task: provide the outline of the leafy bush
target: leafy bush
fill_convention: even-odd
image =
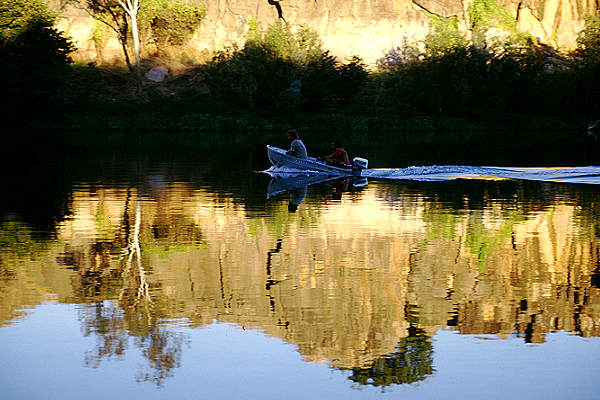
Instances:
[[[331,56],[328,52],[325,52],[319,57],[314,58],[308,62],[302,73],[302,100],[304,107],[313,110],[325,107],[335,101],[336,90],[338,83],[338,63],[335,57]]]
[[[289,87],[297,74],[297,68],[291,61],[283,59],[271,48],[263,44],[248,43],[240,50],[235,49],[221,52],[207,64],[207,80],[213,96],[219,102],[249,109],[261,108],[268,110],[278,110],[283,104],[284,96],[280,96]]]
[[[358,96],[368,80],[369,75],[366,64],[364,62],[359,56],[352,56],[347,63],[343,64],[338,68],[339,82],[337,87],[339,96],[342,101],[347,102]]]
[[[0,0],[0,33],[3,38],[9,38],[16,35],[28,26],[33,21],[42,21],[53,26],[55,19],[55,15],[49,10],[44,2],[37,0]]]
[[[366,66],[361,58],[357,56],[352,57],[346,64],[340,64],[335,57],[331,56],[328,52],[323,52],[320,56],[312,59],[302,70],[302,101],[304,108],[311,110],[321,109],[336,105],[340,103],[346,104],[356,97],[366,83],[368,78],[368,73]]]
[[[147,0],[142,2],[139,16],[140,28],[144,33],[155,45],[159,53],[166,46],[177,46],[185,44],[192,36],[206,14],[206,6],[202,5],[189,5],[182,1],[158,0]]]
[[[600,15],[596,16],[587,16],[585,19],[585,24],[584,28],[580,33],[577,39],[578,46],[577,51],[577,55],[580,57],[583,64],[589,65],[600,64]]]
[[[11,99],[11,112],[24,113],[34,110],[49,109],[58,102],[62,102],[63,89],[69,77],[71,60],[70,53],[75,49],[69,40],[53,27],[55,17],[40,0],[1,0],[0,5],[1,12],[0,45],[0,57],[3,61],[0,65],[0,85],[4,88],[6,97]]]
[[[574,83],[576,86],[576,91],[579,95],[576,100],[580,108],[579,112],[583,111],[589,119],[597,119],[600,114],[600,15],[588,16],[585,20],[585,24],[584,28],[580,33],[577,40],[578,46],[575,52],[573,67],[576,71]]]
[[[296,63],[303,64],[320,56],[322,52],[321,43],[316,32],[306,27],[300,27],[296,33],[292,32],[289,25],[284,21],[278,20],[263,31],[260,27],[256,20],[251,20],[247,43],[252,44],[265,46],[271,49],[279,57],[290,60]]]
[[[431,24],[431,30],[425,38],[423,42],[426,56],[435,57],[443,55],[448,52],[451,52],[455,49],[464,48],[467,44],[466,38],[458,31],[458,19],[454,17],[448,18],[443,18],[429,13]]]
[[[473,115],[488,116],[503,112],[520,113],[543,112],[549,100],[540,94],[548,92],[542,88],[548,84],[548,75],[545,71],[545,55],[542,49],[536,46],[523,46],[507,42],[496,48],[481,49],[474,46],[452,48],[443,52],[429,53],[420,60],[407,62],[382,69],[383,100],[391,104],[396,104],[397,110],[429,114]]]
[[[279,112],[296,110],[300,107],[313,110],[352,100],[366,81],[368,74],[365,65],[359,57],[354,57],[345,64],[341,64],[327,52],[321,52],[318,37],[311,30],[301,29],[294,34],[285,22],[278,21],[263,32],[254,21],[251,21],[249,37],[243,49],[234,48],[220,53],[207,65],[208,81],[213,97],[219,102],[245,108]]]
[[[485,45],[486,38],[486,34],[491,28],[495,28],[507,33],[512,41],[522,43],[530,39],[530,35],[518,31],[516,20],[507,9],[502,6],[495,0],[475,0],[468,8],[470,28],[473,34],[473,40],[477,45],[481,46]]]

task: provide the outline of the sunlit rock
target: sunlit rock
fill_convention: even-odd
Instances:
[[[158,83],[162,82],[168,74],[168,70],[166,67],[162,66],[155,66],[146,73],[145,76],[148,80]]]

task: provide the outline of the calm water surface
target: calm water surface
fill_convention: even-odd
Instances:
[[[20,165],[6,177],[0,208],[0,399],[213,398],[309,399],[423,398],[492,399],[509,398],[600,399],[600,192],[597,185],[515,180],[462,179],[438,183],[400,180],[330,181],[307,186],[274,180],[255,171],[268,167],[264,153],[238,158],[215,155],[190,160],[173,157],[94,157],[47,162],[44,168]]]

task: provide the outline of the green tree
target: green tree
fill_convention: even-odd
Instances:
[[[51,27],[55,23],[55,15],[49,11],[45,3],[38,0],[0,0],[0,32],[3,38],[8,38],[13,37],[25,29],[34,21],[44,22]]]
[[[151,40],[156,47],[158,54],[167,46],[179,46],[185,44],[192,36],[200,24],[206,13],[206,5],[190,5],[182,1],[158,0],[146,0],[142,5],[140,12],[140,27],[143,34]]]
[[[235,48],[221,52],[207,65],[208,81],[213,96],[219,101],[250,109],[258,108],[267,111],[277,111],[288,110],[300,102],[298,84],[302,74],[301,70],[321,55],[320,42],[316,33],[306,28],[300,28],[295,34],[284,20],[278,20],[264,31],[255,20],[251,20],[248,38],[242,50]]]
[[[133,71],[133,67],[130,58],[128,48],[130,37],[130,25],[124,8],[119,4],[118,0],[75,0],[77,4],[81,1],[85,10],[96,20],[104,24],[114,31],[121,46],[126,63],[130,70]]]
[[[134,54],[136,61],[136,71],[139,85],[141,81],[140,58],[140,44],[138,24],[138,12],[140,8],[140,0],[74,0],[75,2],[83,1],[85,9],[89,12],[92,17],[106,25],[116,32],[119,41],[122,47],[126,62],[130,70],[133,71],[133,67],[131,63],[127,47],[128,46],[130,31],[134,49]]]
[[[584,28],[579,34],[577,40],[578,45],[577,52],[585,65],[596,65],[600,64],[600,15],[595,16],[586,16]]]
[[[69,54],[75,50],[68,38],[54,28],[55,17],[41,0],[0,0],[0,57],[3,61],[0,65],[0,83],[10,100],[9,113],[51,111],[54,106],[62,103],[62,94],[69,77],[71,59]]]
[[[281,109],[286,103],[285,91],[291,85],[298,73],[297,67],[291,61],[283,59],[272,49],[264,44],[256,43],[248,43],[241,49],[221,52],[207,64],[208,75],[207,80],[214,98],[220,103],[229,104],[248,109],[258,108],[272,111]]]
[[[248,38],[243,49],[234,49],[220,53],[208,65],[208,81],[212,94],[217,100],[250,109],[257,108],[267,111],[296,111],[299,106],[311,110],[322,109],[334,105],[351,101],[358,94],[368,78],[366,66],[360,57],[353,57],[343,65],[327,51],[322,51],[319,38],[315,32],[303,27],[294,32],[286,22],[280,19],[263,31],[255,21],[250,21],[250,28]]]
[[[586,17],[584,29],[580,33],[577,40],[578,47],[575,53],[576,82],[578,95],[578,100],[585,111],[586,117],[590,119],[597,119],[600,114],[600,13],[599,15]]]
[[[132,35],[134,47],[134,52],[136,60],[136,71],[138,79],[138,86],[141,82],[140,57],[140,45],[138,25],[137,19],[137,15],[140,7],[139,4],[139,0],[116,0],[119,4],[124,10],[128,17],[131,25]]]
[[[472,33],[473,41],[477,46],[481,47],[485,46],[486,34],[490,28],[500,29],[510,35],[510,39],[514,42],[523,43],[531,38],[529,35],[518,31],[517,26],[517,21],[510,11],[498,3],[497,0],[474,0],[473,4],[468,7],[470,29]]]
[[[263,45],[270,48],[277,56],[300,64],[304,64],[320,56],[322,52],[321,42],[316,32],[306,27],[300,27],[296,32],[292,32],[289,24],[282,19],[278,19],[265,30],[262,30],[256,20],[251,20],[248,38],[247,42],[251,44]]]
[[[426,36],[423,42],[426,50],[425,55],[432,57],[437,57],[445,54],[453,50],[466,47],[467,43],[466,39],[463,34],[460,33],[458,27],[458,19],[453,17],[451,18],[444,18],[431,14],[430,13],[431,27],[430,31]]]

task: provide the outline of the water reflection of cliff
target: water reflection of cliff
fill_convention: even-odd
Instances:
[[[87,334],[98,337],[98,346],[85,357],[90,366],[127,349],[126,335],[134,337],[149,361],[150,370],[139,376],[160,383],[178,364],[183,340],[159,323],[164,319],[185,318],[194,326],[203,326],[216,320],[262,330],[296,345],[306,361],[329,362],[332,366],[352,371],[351,380],[384,384],[418,381],[431,373],[431,347],[426,338],[448,325],[462,333],[520,334],[526,342],[543,342],[547,332],[565,330],[584,336],[600,336],[600,291],[598,284],[600,242],[597,197],[567,199],[555,194],[529,201],[523,193],[501,199],[488,192],[481,196],[432,197],[410,189],[372,185],[343,202],[307,198],[296,214],[288,214],[286,201],[273,203],[268,213],[249,210],[233,197],[173,182],[157,193],[140,193],[137,189],[122,187],[91,188],[83,186],[72,193],[71,216],[57,226],[55,239],[40,242],[16,217],[2,222],[3,249],[0,253],[0,319],[5,322],[19,315],[19,310],[51,298],[60,302],[85,303],[79,314]]]

